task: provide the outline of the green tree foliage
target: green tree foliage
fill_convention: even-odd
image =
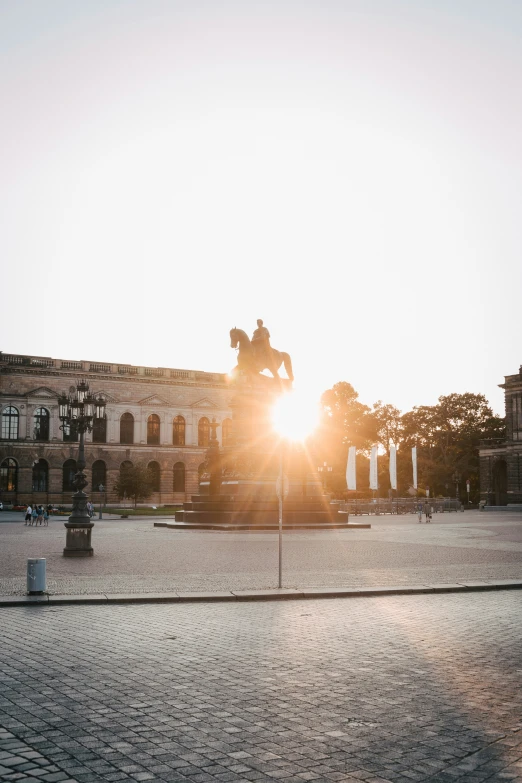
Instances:
[[[133,499],[135,508],[139,500],[145,500],[150,497],[153,492],[153,478],[149,469],[143,462],[138,464],[125,466],[121,469],[119,478],[114,487],[114,489],[120,499],[125,497]]]
[[[473,490],[478,491],[479,481],[478,447],[480,439],[505,437],[505,420],[494,415],[484,395],[469,393],[440,396],[437,405],[416,407],[404,414],[392,405],[377,401],[372,409],[360,402],[353,386],[346,382],[340,382],[322,395],[322,421],[314,441],[318,459],[327,461],[334,468],[329,480],[330,489],[339,496],[346,492],[345,475],[348,447],[353,444],[357,449],[357,477],[358,491],[365,495],[368,490],[368,453],[372,444],[379,443],[385,453],[380,452],[378,460],[380,495],[387,496],[389,488],[389,455],[391,443],[398,448],[397,460],[398,488],[399,494],[404,495],[411,489],[412,479],[411,447],[416,445],[418,456],[418,483],[420,491],[429,486],[431,495],[455,496],[455,473],[460,476],[459,494],[463,500],[466,496],[465,482],[469,478]]]
[[[373,404],[372,414],[377,440],[384,448],[389,458],[390,445],[399,446],[402,440],[403,434],[403,427],[401,411],[392,405],[383,403],[380,400]]]

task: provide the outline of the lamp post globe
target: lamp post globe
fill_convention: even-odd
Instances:
[[[94,555],[91,543],[91,534],[94,524],[91,520],[87,506],[88,498],[84,490],[88,483],[84,471],[86,465],[85,456],[85,433],[92,431],[95,419],[105,418],[105,402],[101,397],[97,399],[90,393],[88,383],[82,380],[76,386],[75,392],[68,396],[64,393],[59,398],[58,403],[59,409],[60,429],[68,431],[73,435],[79,435],[77,470],[73,482],[76,491],[72,498],[72,513],[65,525],[66,529],[66,545],[63,551],[63,556],[74,557],[85,557]]]

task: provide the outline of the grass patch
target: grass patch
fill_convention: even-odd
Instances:
[[[103,512],[109,514],[132,516],[158,516],[173,515],[176,510],[182,510],[182,504],[178,504],[174,506],[163,506],[155,509],[151,508],[108,508],[103,507]]]

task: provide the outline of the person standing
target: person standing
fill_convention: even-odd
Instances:
[[[31,526],[35,525],[37,524],[38,512],[36,506],[32,508],[31,517]]]
[[[29,504],[26,509],[25,518],[25,525],[26,525],[31,522],[32,508]]]
[[[49,513],[48,509],[45,509],[43,513],[44,526],[48,526],[49,520]]]
[[[425,522],[427,523],[431,523],[431,508],[430,504],[428,500],[426,500],[424,504]]]
[[[418,521],[420,523],[422,523],[422,512],[423,510],[422,503],[419,501],[417,505]]]
[[[37,508],[37,524],[41,525],[42,527],[43,519],[43,507],[44,506],[40,505]]]

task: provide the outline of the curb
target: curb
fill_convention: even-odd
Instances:
[[[300,599],[372,597],[378,596],[470,592],[512,589],[522,589],[522,580],[498,580],[489,582],[469,581],[458,583],[417,585],[411,586],[382,586],[355,588],[322,588],[254,590],[203,592],[184,592],[127,594],[109,593],[74,595],[26,595],[0,596],[0,607],[33,606],[55,606],[89,604],[147,604],[170,603],[247,601],[266,601]]]

